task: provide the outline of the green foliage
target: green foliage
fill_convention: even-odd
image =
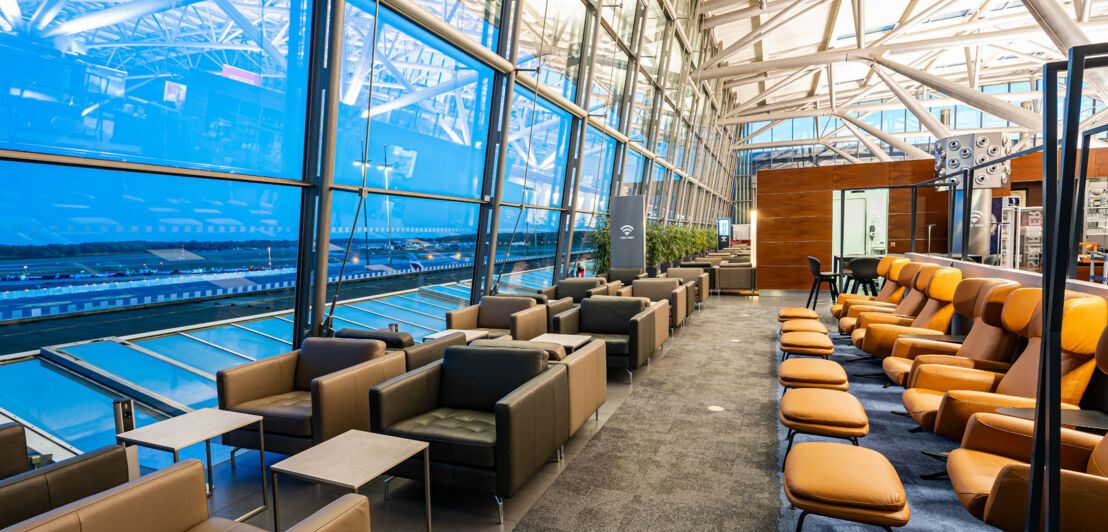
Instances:
[[[705,252],[714,248],[716,241],[715,230],[710,228],[696,228],[689,226],[673,224],[667,225],[652,221],[647,227],[646,242],[646,257],[648,266],[655,266],[660,263],[680,260],[686,257],[691,257]]]
[[[647,225],[646,232],[646,263],[648,267],[655,267],[665,259],[663,245],[664,237],[662,224],[655,222],[651,222]]]
[[[589,233],[586,239],[588,246],[593,248],[592,254],[593,270],[596,274],[606,272],[610,269],[611,252],[610,243],[610,224],[608,216],[600,216],[595,229]]]

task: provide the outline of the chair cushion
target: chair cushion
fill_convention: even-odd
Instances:
[[[510,329],[504,328],[505,329],[497,328],[489,328],[479,327],[474,330],[481,330],[489,332],[487,338],[493,339],[508,336],[510,336]]]
[[[635,315],[645,309],[648,303],[646,299],[637,297],[598,296],[584,299],[581,303],[579,310],[579,330],[584,334],[600,333],[605,334],[628,334],[630,319]]]
[[[793,307],[781,309],[778,313],[778,321],[782,322],[795,319],[818,319],[819,317],[817,313],[813,310],[805,308]]]
[[[547,342],[541,342],[530,340],[501,340],[479,339],[469,345],[478,346],[532,348],[544,350],[547,354],[549,361],[558,361],[563,360],[566,356],[565,347],[558,344]]]
[[[919,425],[929,430],[933,430],[937,414],[945,394],[940,391],[918,388],[909,388],[902,393],[902,403],[909,414]]]
[[[824,334],[828,334],[828,330],[819,320],[805,319],[797,319],[783,322],[780,328],[780,333],[793,332],[810,332]]]
[[[983,519],[987,500],[995,480],[1003,468],[1008,465],[1023,463],[1021,461],[1003,456],[962,448],[958,448],[950,452],[947,461],[947,470],[952,487],[963,506],[973,515],[979,519]]]
[[[342,338],[313,338],[304,339],[299,353],[294,380],[294,390],[309,391],[313,379],[371,360],[386,353],[384,341]]]
[[[779,382],[784,386],[791,387],[807,387],[841,389],[845,390],[849,388],[848,378],[846,372],[840,364],[830,360],[806,358],[794,358],[782,362],[778,369]]]
[[[490,468],[495,466],[495,456],[496,436],[495,413],[470,410],[445,408],[437,408],[418,416],[401,421],[385,429],[384,434],[428,442],[430,446],[430,453],[435,461]]]
[[[897,511],[905,508],[907,504],[905,493],[897,472],[886,458],[875,450],[845,444],[828,442],[806,442],[795,445],[786,459],[783,482],[787,491],[796,497],[836,506],[846,506],[881,511]]]
[[[859,400],[848,392],[816,388],[799,388],[786,391],[780,401],[780,414],[786,419],[802,423],[852,428],[861,428],[868,425],[868,417]]]
[[[264,420],[265,432],[295,436],[311,437],[312,433],[312,402],[310,392],[298,390],[245,402],[235,406],[229,410],[262,416]]]
[[[890,356],[882,360],[882,366],[887,376],[896,383],[902,386],[905,385],[908,376],[914,363],[912,359]]]
[[[831,355],[834,351],[834,345],[828,335],[819,333],[809,332],[789,332],[781,335],[779,340],[782,351],[792,353],[815,354],[824,354]]]
[[[439,389],[439,405],[448,408],[493,412],[496,402],[546,369],[548,356],[545,350],[509,347],[475,346],[450,346],[444,352]]]
[[[629,355],[630,351],[629,345],[630,341],[630,335],[591,333],[588,334],[595,340],[604,340],[606,347],[606,354],[611,355]]]
[[[682,279],[658,278],[650,279],[637,279],[632,282],[632,294],[636,297],[645,297],[653,301],[660,301],[669,299],[673,291],[678,289],[682,283]]]
[[[510,316],[515,313],[529,308],[537,304],[535,299],[528,297],[500,296],[485,296],[480,300],[477,327],[485,329],[510,329]]]

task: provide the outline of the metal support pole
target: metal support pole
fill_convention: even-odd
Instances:
[[[1077,262],[1076,258],[1080,255],[1080,243],[1083,237],[1084,219],[1086,187],[1086,179],[1088,168],[1091,136],[1085,135],[1082,139],[1080,158],[1078,163],[1077,190],[1074,204],[1073,215],[1074,223],[1069,241],[1072,248],[1072,253],[1074,260],[1069,261],[1068,278],[1076,279]],[[1095,266],[1090,259],[1090,276],[1095,274]]]
[[[961,211],[962,211],[960,256],[963,261],[968,260],[968,255],[971,225],[973,181],[972,172],[964,169],[962,178],[963,184],[963,189]]]
[[[327,292],[330,225],[332,199],[331,186],[333,184],[339,97],[341,84],[341,67],[345,0],[331,0],[330,21],[328,26],[327,67],[323,121],[323,133],[320,149],[320,164],[316,186],[319,194],[316,222],[315,255],[315,268],[312,288],[311,335],[320,336],[326,312],[326,298]]]

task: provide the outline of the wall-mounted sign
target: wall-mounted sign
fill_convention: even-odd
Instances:
[[[717,250],[720,250],[730,246],[731,238],[731,220],[727,218],[721,218],[717,220]]]

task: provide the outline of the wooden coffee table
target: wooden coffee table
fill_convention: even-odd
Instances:
[[[591,336],[585,335],[559,334],[553,333],[545,333],[534,338],[530,341],[552,343],[560,345],[564,347],[568,354],[583,346],[593,339]]]
[[[210,408],[204,408],[116,435],[117,442],[131,444],[172,453],[174,463],[179,462],[179,450],[204,441],[207,461],[206,465],[209,497],[214,490],[210,439],[256,423],[259,437],[259,451],[262,481],[262,505],[236,519],[241,522],[267,509],[267,490],[265,473],[263,416]]]
[[[271,466],[273,486],[273,508],[275,532],[280,532],[278,497],[278,473],[313,482],[333,485],[356,492],[360,487],[416,454],[423,453],[427,530],[431,530],[430,484],[429,465],[429,445],[425,442],[355,430],[350,430]]]
[[[461,332],[465,334],[466,338],[466,345],[476,340],[488,337],[489,333],[485,330],[473,330],[449,329],[429,335],[425,336],[421,339],[425,342],[438,339],[449,335]]]

